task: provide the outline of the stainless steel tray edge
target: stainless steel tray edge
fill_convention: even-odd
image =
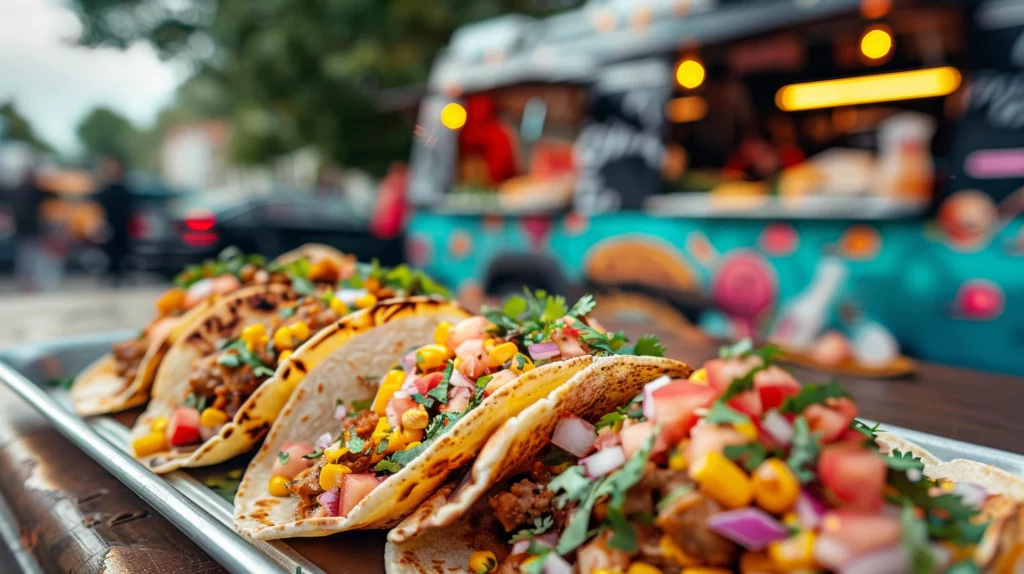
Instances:
[[[997,467],[1017,475],[1024,477],[1024,455],[1017,454],[981,445],[961,441],[889,424],[883,422],[879,424],[881,430],[892,432],[927,450],[943,461],[948,461],[956,459],[968,459]],[[865,423],[873,425],[875,421],[860,419]]]

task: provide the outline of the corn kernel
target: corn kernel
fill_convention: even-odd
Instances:
[[[156,309],[159,315],[167,315],[179,309],[183,308],[186,296],[186,292],[182,289],[178,288],[172,288],[164,293],[156,302]]]
[[[343,476],[352,472],[348,466],[340,464],[327,464],[321,469],[319,477],[319,486],[325,491],[341,484]]]
[[[625,573],[628,574],[662,574],[662,570],[654,566],[644,562],[632,562]]]
[[[398,370],[392,370],[387,373],[382,381],[371,408],[378,417],[385,415],[388,402],[393,398],[394,393],[398,391],[403,383],[405,378],[405,372]]]
[[[417,349],[415,355],[420,368],[424,372],[433,370],[442,366],[452,355],[450,351],[446,346],[437,344],[429,344]]]
[[[740,572],[743,574],[768,574],[777,572],[771,559],[765,552],[745,552],[741,555],[740,562]]]
[[[374,277],[369,277],[364,281],[364,286],[368,291],[372,292],[376,292],[381,289],[380,281]]]
[[[254,324],[244,328],[242,332],[241,338],[248,343],[255,345],[266,335],[266,327],[262,324]]]
[[[676,447],[668,458],[668,467],[673,470],[686,470],[687,462],[684,453],[684,449]]]
[[[374,306],[377,302],[377,297],[371,293],[367,293],[367,294],[360,297],[355,301],[355,304],[358,309],[363,309]]]
[[[490,551],[480,551],[472,553],[468,561],[469,569],[476,574],[484,574],[493,570],[497,567],[498,562],[494,553]]]
[[[153,432],[136,439],[132,443],[132,447],[136,457],[142,457],[147,456],[164,451],[167,447],[167,442],[165,433],[161,431]]]
[[[484,340],[483,345],[485,350],[489,352],[494,346],[495,342],[493,338],[488,338]]]
[[[755,471],[752,476],[752,487],[757,505],[769,512],[777,514],[783,513],[792,508],[795,503],[800,492],[800,486],[799,482],[787,464],[778,458],[772,458],[763,462]]]
[[[340,445],[340,443],[336,443],[323,450],[328,463],[336,463],[341,457],[349,452],[348,448]]]
[[[285,349],[287,350],[280,351],[277,361],[279,365],[281,363],[293,354],[293,350],[289,350]]]
[[[303,321],[298,321],[290,326],[289,329],[294,338],[301,342],[309,338],[310,334],[310,327]]]
[[[406,450],[409,444],[422,441],[424,431],[419,429],[408,429],[404,428],[399,431],[394,431],[387,436],[388,441],[388,445],[385,453],[388,454],[399,451]]]
[[[150,426],[151,431],[156,432],[165,432],[167,428],[169,422],[167,417],[156,417],[152,422]]]
[[[659,548],[663,554],[681,566],[695,566],[700,564],[700,561],[695,557],[687,553],[683,550],[667,535],[662,535],[659,540]]]
[[[386,438],[389,433],[391,433],[391,428],[386,417],[380,417],[374,431],[371,436],[371,441],[378,444],[382,439]]]
[[[518,353],[518,349],[514,342],[506,342],[496,346],[491,349],[488,356],[490,367],[499,367],[514,357]]]
[[[747,440],[752,442],[758,440],[758,434],[757,429],[753,423],[753,422],[748,419],[743,422],[733,423],[733,428]]]
[[[706,369],[702,367],[692,372],[689,378],[689,381],[700,384],[707,384],[707,373]]]
[[[271,495],[277,497],[287,497],[290,493],[286,485],[288,480],[285,476],[276,475],[272,476],[268,484],[268,489]]]
[[[463,360],[460,356],[455,358],[453,367],[456,371],[460,367],[463,362]]]
[[[806,570],[814,567],[813,551],[815,543],[815,535],[813,531],[803,531],[787,539],[768,544],[768,553],[772,561],[777,568],[783,571]]]
[[[726,568],[708,567],[688,567],[682,569],[681,574],[731,574],[730,570]]]
[[[800,527],[800,520],[799,515],[794,512],[787,512],[782,518],[782,522],[787,526]],[[756,496],[756,486],[755,488],[755,498]]]
[[[410,443],[409,443],[404,450],[409,450],[418,446],[420,446],[421,442],[419,441],[414,441]]]
[[[291,332],[288,328],[282,327],[275,331],[273,338],[274,347],[279,350],[289,350],[294,348],[293,336]]]
[[[435,329],[433,335],[433,339],[436,344],[445,345],[447,341],[450,331],[453,326],[449,321],[442,321]]]
[[[530,359],[530,358],[518,352],[512,359],[510,370],[516,374],[521,374],[530,371],[536,367]]]
[[[403,428],[416,430],[417,429],[425,429],[429,421],[429,416],[426,411],[424,405],[417,405],[417,407],[412,409],[407,410],[402,414],[401,419]]]
[[[210,407],[203,410],[202,412],[200,421],[202,426],[210,428],[215,428],[219,427],[227,422],[229,418],[226,412],[222,411],[222,410]]]
[[[348,306],[340,299],[336,297],[332,297],[330,301],[330,306],[333,311],[339,315],[347,315],[349,312]]]
[[[689,473],[694,480],[699,483],[706,494],[727,508],[734,509],[749,505],[753,497],[753,491],[750,479],[740,467],[717,451],[711,451],[701,459],[691,463]]]
[[[593,571],[592,574],[622,574],[621,570],[605,568],[600,568]]]

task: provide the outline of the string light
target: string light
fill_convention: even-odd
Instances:
[[[680,86],[689,89],[694,89],[700,86],[703,82],[705,78],[705,70],[702,64],[698,61],[694,59],[686,59],[679,63],[676,69],[676,79]]]
[[[861,53],[866,57],[872,60],[878,60],[883,58],[890,54],[893,44],[893,40],[891,34],[883,28],[874,28],[865,32],[861,37],[860,46]]]
[[[467,113],[465,109],[462,105],[453,102],[445,105],[441,111],[441,124],[452,130],[457,130],[465,125],[467,117]]]
[[[953,67],[939,67],[926,69],[806,83],[785,86],[776,93],[776,103],[782,111],[794,111],[815,109],[942,96],[952,93],[961,85],[961,73]]]

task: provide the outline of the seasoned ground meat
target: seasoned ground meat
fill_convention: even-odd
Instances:
[[[630,563],[630,555],[623,551],[610,548],[606,543],[611,534],[605,533],[579,548],[577,552],[577,567],[579,572],[593,572],[600,570],[625,572]]]
[[[739,551],[738,546],[710,530],[707,525],[708,518],[723,511],[723,507],[711,499],[696,492],[692,492],[675,499],[657,515],[656,524],[684,552],[696,558],[703,564],[714,566],[726,566],[734,563]]]
[[[321,300],[314,298],[306,298],[302,302],[296,309],[294,315],[284,322],[283,326],[289,326],[299,321],[305,322],[312,334],[339,320],[340,316]]]
[[[246,399],[269,377],[265,376],[258,377],[254,375],[251,366],[244,364],[235,368],[230,368],[217,362],[219,353],[202,358],[196,365],[189,379],[189,384],[193,392],[208,399],[210,406],[224,411],[230,416],[234,416]]]
[[[116,373],[120,377],[127,383],[133,381],[143,358],[148,348],[148,341],[144,338],[114,343],[112,350],[114,356]]]
[[[379,418],[372,410],[363,410],[353,416],[344,418],[341,422],[342,432],[354,430],[357,435],[361,438],[366,439],[370,437],[378,422]]]
[[[553,499],[555,494],[546,488],[546,484],[535,483],[529,479],[523,479],[511,485],[510,489],[495,495],[490,498],[489,502],[496,516],[506,531],[510,532],[522,526],[531,524],[537,518],[544,514],[551,512]]]
[[[678,488],[682,486],[691,486],[694,484],[685,471],[659,468],[652,463],[648,463],[641,480],[635,488],[643,489],[658,493],[660,497],[665,497],[669,495]]]

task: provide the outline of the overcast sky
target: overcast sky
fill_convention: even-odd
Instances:
[[[75,16],[57,0],[0,0],[0,103],[13,98],[17,107],[30,121],[42,138],[64,152],[78,149],[75,127],[94,106],[103,105],[119,111],[141,126],[148,126],[162,107],[171,101],[175,87],[184,77],[180,70],[160,60],[148,45],[139,44],[125,51],[110,49],[89,49],[75,46],[68,42],[80,33],[80,26]]]

